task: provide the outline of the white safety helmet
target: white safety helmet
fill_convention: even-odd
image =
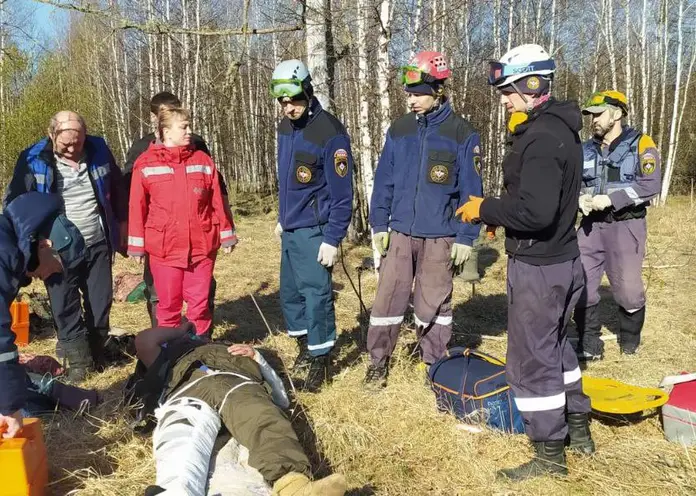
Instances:
[[[296,59],[282,61],[274,70],[272,76],[270,83],[270,93],[275,98],[280,98],[287,97],[292,98],[304,93],[309,99],[313,90],[310,83],[311,77],[305,64],[301,61]]]
[[[503,55],[499,61],[493,61],[489,62],[490,68],[488,79],[489,84],[499,88],[506,86],[530,75],[536,75],[551,79],[556,69],[555,63],[545,49],[539,45],[533,44],[526,44],[515,47]]]

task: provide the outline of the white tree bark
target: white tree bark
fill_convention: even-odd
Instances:
[[[328,76],[328,62],[326,46],[326,35],[325,4],[324,0],[306,0],[307,12],[307,16],[305,33],[306,35],[306,44],[308,68],[312,77],[315,96],[319,101],[324,109],[331,110],[331,103],[329,99]]]
[[[380,122],[380,140],[379,147],[382,147],[388,130],[390,125],[390,115],[391,105],[389,92],[390,66],[389,48],[391,39],[392,0],[381,0],[379,14],[380,28],[380,32],[378,40],[377,65],[377,84],[379,92]]]
[[[632,49],[630,37],[631,26],[630,17],[630,0],[626,0],[624,7],[625,19],[625,74],[626,94],[628,102],[628,106],[629,110],[627,120],[628,125],[632,125],[633,110],[635,107],[633,103],[632,73],[631,58]]]
[[[409,59],[411,59],[415,54],[418,47],[418,43],[420,34],[423,0],[416,0],[416,8],[414,16],[413,37],[412,35],[411,44]]]
[[[614,11],[613,4],[613,0],[607,0],[606,30],[606,34],[607,48],[609,57],[612,83],[612,89],[618,88],[618,86],[616,56],[614,37],[613,17]]]
[[[359,123],[359,158],[360,176],[363,182],[364,197],[369,209],[370,202],[374,184],[373,161],[373,155],[370,120],[370,95],[368,49],[368,28],[367,23],[372,18],[370,0],[358,0],[357,40],[358,46],[358,87],[360,112]],[[379,267],[380,255],[373,243],[373,257],[375,269]]]
[[[665,163],[660,199],[661,205],[665,203],[668,196],[673,171],[677,148],[677,124],[679,108],[681,88],[683,41],[683,30],[682,26],[683,22],[684,4],[684,0],[679,0],[679,7],[677,29],[677,51],[676,68],[674,90],[675,94],[673,103],[673,107],[670,128],[667,159]]]
[[[640,47],[641,45],[641,64],[642,110],[642,130],[645,132],[649,132],[648,126],[649,104],[649,90],[650,86],[648,80],[648,59],[649,51],[647,43],[647,35],[648,0],[643,0]]]
[[[662,31],[662,49],[661,53],[662,61],[661,81],[663,82],[660,93],[660,110],[658,146],[660,151],[664,150],[663,146],[667,128],[666,123],[666,88],[669,47],[669,6],[666,0],[664,4]]]
[[[549,49],[549,53],[553,58],[555,50],[556,26],[556,0],[552,0],[551,17],[551,27]]]

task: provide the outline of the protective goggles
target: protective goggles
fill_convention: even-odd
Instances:
[[[270,81],[269,90],[273,98],[282,98],[286,97],[293,98],[304,93],[303,85],[301,80],[294,78],[292,79],[275,79]]]
[[[556,67],[554,60],[545,60],[522,65],[507,64],[496,61],[489,61],[489,67],[488,84],[496,86],[504,82],[506,78],[517,75],[524,75],[528,73],[533,74],[539,74],[540,71],[554,71]]]
[[[413,85],[423,83],[433,83],[435,80],[431,75],[416,66],[405,66],[401,68],[401,83],[405,85]]]

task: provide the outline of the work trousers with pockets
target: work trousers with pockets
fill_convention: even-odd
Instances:
[[[432,364],[444,354],[452,334],[452,304],[453,275],[451,257],[451,249],[455,238],[419,238],[392,231],[390,235],[388,251],[380,266],[377,292],[371,313],[367,341],[367,346],[373,365],[384,365],[395,349],[401,325],[413,290],[414,319],[417,327],[417,335],[424,363]]]
[[[584,276],[579,258],[553,265],[533,265],[509,258],[507,272],[508,322],[508,338],[506,368],[506,378],[515,396],[515,402],[525,422],[525,430],[530,439],[535,442],[561,440],[565,439],[567,433],[566,410],[570,413],[590,413],[590,400],[582,391],[581,373],[575,352],[567,339],[566,328],[573,309],[577,303],[584,286]]]
[[[320,356],[328,354],[335,344],[336,334],[335,316],[331,269],[325,267],[316,260],[323,237],[321,226],[286,231],[282,232],[280,282],[280,294],[281,304],[289,335],[296,338],[307,335],[308,350],[312,356]]]

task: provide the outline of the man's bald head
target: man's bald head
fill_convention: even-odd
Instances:
[[[60,111],[51,118],[48,129],[48,134],[53,144],[54,153],[60,157],[73,161],[79,160],[82,155],[86,134],[86,125],[84,119],[78,113],[71,111]]]

